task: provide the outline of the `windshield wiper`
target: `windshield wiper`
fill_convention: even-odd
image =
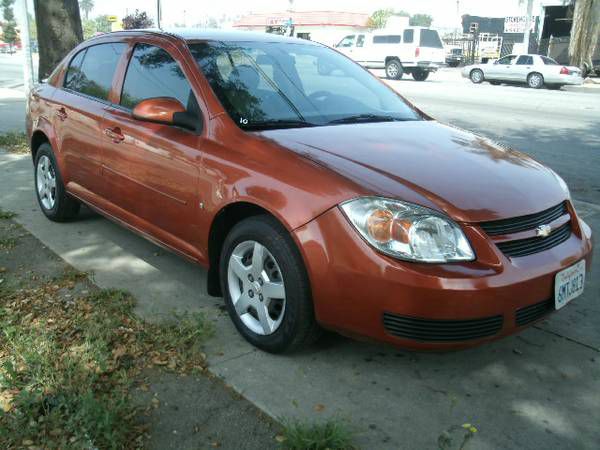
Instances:
[[[317,126],[317,124],[298,119],[286,120],[271,120],[260,122],[249,123],[243,126],[244,129],[250,131],[273,129],[296,128],[308,127],[312,127]]]
[[[404,119],[389,115],[384,115],[367,113],[365,114],[361,114],[353,115],[329,121],[327,124],[343,124],[350,123],[373,122],[380,122],[403,121],[412,120],[410,119]]]

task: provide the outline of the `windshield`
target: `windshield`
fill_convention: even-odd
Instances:
[[[191,52],[223,106],[240,128],[247,130],[329,125],[339,123],[420,120],[420,116],[393,91],[365,70],[337,52],[320,45],[282,42],[211,42],[189,44]]]

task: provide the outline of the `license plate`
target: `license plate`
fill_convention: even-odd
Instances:
[[[574,265],[557,273],[555,277],[555,309],[559,309],[566,305],[569,302],[583,293],[585,281],[585,260],[582,260]]]

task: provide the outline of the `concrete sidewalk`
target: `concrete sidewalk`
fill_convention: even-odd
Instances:
[[[334,335],[327,336],[314,348],[292,356],[274,356],[257,351],[240,339],[223,310],[222,301],[206,296],[204,289],[205,272],[87,210],[78,221],[62,224],[48,222],[38,209],[32,188],[32,165],[29,157],[0,153],[0,208],[18,212],[17,220],[61,257],[78,269],[94,272],[94,280],[99,286],[127,289],[139,299],[139,314],[153,319],[177,310],[203,310],[214,320],[218,331],[208,349],[210,370],[273,417],[294,416],[316,419],[334,414],[349,419],[360,430],[359,443],[363,449],[434,449],[440,434],[450,428],[468,422],[480,429],[470,448],[483,449],[512,448],[596,448],[600,438],[598,426],[600,398],[600,334],[596,319],[600,313],[598,303],[598,269],[590,277],[585,296],[543,324],[514,337],[476,349],[449,354],[414,354],[379,345],[356,342]],[[600,230],[600,215],[597,207],[578,203],[578,208],[596,230]]]

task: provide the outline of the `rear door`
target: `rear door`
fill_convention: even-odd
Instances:
[[[534,63],[532,55],[520,55],[516,60],[515,64],[513,65],[512,72],[513,76],[512,80],[522,82],[526,82],[528,74],[533,70],[533,65]]]
[[[59,149],[63,159],[65,171],[63,175],[67,189],[81,192],[81,188],[92,193],[102,196],[106,193],[101,178],[102,149],[101,140],[101,123],[104,112],[109,104],[109,97],[117,64],[128,44],[116,42],[93,45],[82,50],[72,58],[65,75],[62,87],[57,90],[53,98],[55,103],[53,121],[57,136],[61,138]]]
[[[159,45],[149,42],[139,41],[133,47],[120,92],[116,103],[107,108],[102,127],[105,133],[103,140],[105,151],[103,158],[103,175],[109,194],[109,201],[126,213],[125,219],[136,227],[193,258],[198,240],[202,234],[198,228],[198,176],[204,139],[201,125],[203,120],[198,101],[189,81],[192,69],[183,63],[177,48],[167,43]],[[177,99],[197,121],[198,128],[194,130],[134,119],[132,115],[133,108],[142,100],[157,97],[168,97]]]
[[[445,54],[442,42],[437,31],[432,29],[422,29],[420,29],[419,52],[419,55],[416,61],[429,62],[436,64],[443,64],[445,61]]]

